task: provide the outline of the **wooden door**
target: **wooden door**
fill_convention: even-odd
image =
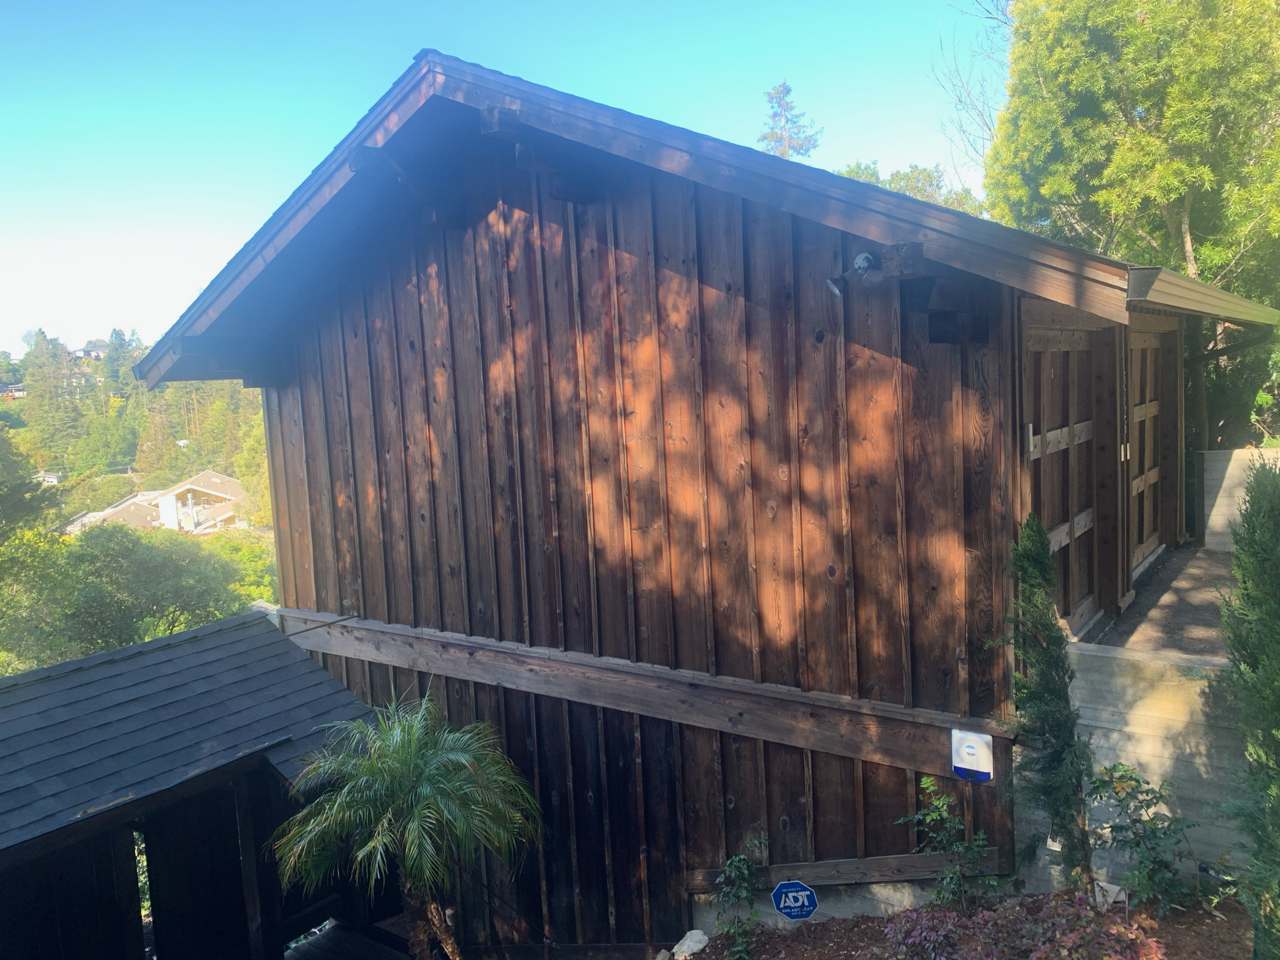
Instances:
[[[1165,381],[1160,334],[1145,332],[1129,332],[1128,381],[1129,413],[1127,455],[1129,470],[1128,551],[1131,579],[1137,577],[1165,540],[1162,529],[1162,461],[1166,452],[1162,450],[1161,393],[1160,384]]]
[[[1061,616],[1075,633],[1083,632],[1099,610],[1097,581],[1098,555],[1095,533],[1095,497],[1093,356],[1089,331],[1028,327],[1024,334],[1023,377],[1023,426],[1025,455],[1030,475],[1030,507],[1046,528],[1057,568],[1057,604]]]

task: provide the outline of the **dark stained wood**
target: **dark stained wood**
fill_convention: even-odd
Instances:
[[[350,427],[340,314],[335,301],[332,315],[321,324],[318,332],[322,382],[325,405],[330,478],[332,489],[336,551],[334,558],[338,587],[338,614],[355,615],[361,611],[363,589],[361,581],[360,545]]]
[[[779,863],[768,867],[757,880],[759,890],[768,890],[784,880],[799,880],[814,886],[911,881],[934,877],[947,862],[946,857],[940,854],[915,853],[900,855],[877,856],[855,859],[834,859],[816,863]],[[685,880],[691,893],[709,893],[715,890],[716,871],[691,871]],[[985,875],[998,873],[998,852],[993,846],[983,849],[978,868],[970,875]]]
[[[654,181],[654,248],[664,425],[663,451],[666,471],[674,651],[674,666],[711,673],[715,665],[714,617],[711,608],[708,500],[706,482],[706,437],[704,421],[701,330],[695,192],[691,184],[665,176]],[[681,726],[680,737],[684,855],[686,864],[710,869],[726,859],[721,737],[714,732]]]
[[[960,406],[958,346],[929,343],[927,313],[905,312],[902,318],[903,383],[904,465],[906,504],[910,626],[913,660],[913,704],[960,713],[968,693],[963,690],[961,657],[965,656],[963,502],[962,417]]]
[[[268,428],[279,455],[288,545],[291,608],[309,605],[295,557],[308,556],[317,609],[407,625],[386,635],[366,623],[328,624],[297,637],[366,700],[431,693],[447,705],[451,722],[493,722],[547,814],[542,842],[514,876],[489,858],[464,886],[459,924],[471,946],[666,943],[682,934],[688,915],[686,879],[764,841],[770,863],[782,865],[910,854],[914,838],[895,821],[912,811],[920,773],[948,774],[951,726],[981,727],[1007,703],[1007,664],[985,641],[1003,623],[1012,519],[1025,498],[1011,471],[1052,459],[1087,473],[1082,436],[1098,424],[1089,416],[1033,431],[1034,461],[1021,446],[1012,292],[939,268],[933,278],[856,282],[841,275],[872,242],[682,178],[616,163],[560,166],[564,154],[540,139],[519,147],[496,136],[477,146],[463,174],[439,181],[461,194],[453,212],[389,211],[368,229],[362,253],[332,279],[344,293],[317,292],[306,337],[294,346],[298,378],[273,389]],[[998,792],[956,789],[974,829],[1006,830]],[[930,342],[930,309],[968,315],[957,343]],[[1064,528],[1076,587],[1087,581],[1079,567],[1087,525]],[[1061,351],[1079,346],[1074,333],[1051,341]],[[590,191],[572,182],[592,166]]]
[[[944,775],[950,771],[950,730],[954,727],[977,730],[1008,739],[1009,731],[991,721],[817,692],[805,693],[786,687],[583,654],[509,644],[486,638],[281,608],[284,627],[304,649],[339,653],[465,680],[475,680],[641,714],[823,751],[842,757],[860,758]]]
[[[296,605],[298,596],[293,564],[292,532],[293,518],[287,496],[287,474],[284,457],[284,439],[281,424],[279,393],[277,389],[267,388],[262,391],[272,505],[280,595],[286,605]]]
[[[313,329],[300,338],[298,364],[304,440],[308,454],[305,459],[313,559],[316,609],[332,612],[341,611],[338,567],[332,560],[338,549],[335,537],[333,493],[334,485],[331,479],[324,392],[325,388],[317,335]]]
[[[761,651],[761,678],[767,682],[800,686],[800,624],[796,601],[803,584],[798,578],[794,532],[799,510],[794,488],[793,462],[798,460],[798,445],[794,439],[792,368],[795,329],[791,218],[755,204],[746,204],[744,229],[747,267],[747,322],[752,484],[753,490],[757,597]],[[810,801],[804,752],[785,745],[765,744],[766,798],[770,860],[792,861],[813,857]]]

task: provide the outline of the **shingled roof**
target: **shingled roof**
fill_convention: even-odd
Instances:
[[[297,774],[303,757],[323,741],[322,724],[365,714],[369,709],[275,627],[266,614],[254,611],[171,636],[0,679],[0,852],[174,787],[234,762],[260,753],[288,779]]]

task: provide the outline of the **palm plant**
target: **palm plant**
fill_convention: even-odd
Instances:
[[[469,869],[485,851],[509,861],[521,843],[538,835],[539,812],[531,790],[503,752],[496,731],[481,722],[458,729],[449,728],[435,703],[426,697],[418,702],[394,703],[378,710],[373,720],[361,719],[332,724],[334,735],[307,763],[294,788],[309,803],[277,830],[274,845],[282,884],[302,884],[309,893],[345,875],[372,893],[397,867],[405,907],[416,920],[410,946],[418,960],[429,960],[433,938],[451,960],[462,958],[441,904],[459,870]]]

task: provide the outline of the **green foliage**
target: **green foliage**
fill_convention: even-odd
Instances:
[[[947,864],[934,890],[934,901],[940,907],[957,909],[966,915],[988,902],[997,890],[998,882],[994,877],[979,875],[985,849],[987,845],[985,833],[978,831],[966,838],[965,818],[954,810],[955,798],[940,787],[938,782],[933,776],[923,776],[920,781],[922,805],[914,814],[899,819],[896,823],[914,826],[918,840],[916,853],[943,854]]]
[[[204,536],[198,541],[208,552],[228,562],[237,572],[237,578],[229,587],[245,606],[257,601],[276,602],[277,586],[274,546],[270,535],[252,530],[231,529]]]
[[[259,400],[256,407],[256,415],[242,417],[239,447],[233,459],[233,472],[240,480],[245,492],[244,512],[247,519],[254,526],[268,528],[272,526],[272,519],[264,419],[261,413],[261,404]]]
[[[15,449],[11,441],[9,428],[0,424],[0,542],[4,541],[20,528],[34,520],[57,503],[58,496],[56,490],[45,487],[33,478],[35,467]]]
[[[10,670],[40,666],[192,628],[239,611],[245,603],[234,587],[241,574],[232,563],[204,548],[197,539],[167,530],[141,532],[110,524],[89,529],[77,537],[65,537],[33,529],[22,530],[0,543],[0,647]]]
[[[1280,467],[1260,462],[1251,469],[1239,521],[1234,530],[1236,589],[1223,604],[1223,626],[1230,666],[1220,677],[1221,687],[1235,711],[1244,742],[1246,770],[1235,813],[1252,844],[1249,861],[1240,879],[1241,893],[1255,920],[1255,956],[1280,956],[1280,574]]]
[[[396,703],[378,710],[376,718],[335,723],[330,743],[310,758],[294,786],[309,803],[279,828],[273,843],[282,882],[313,891],[346,875],[371,894],[397,870],[407,906],[411,909],[425,902],[433,933],[452,958],[457,948],[440,916],[438,900],[449,892],[457,871],[473,868],[484,852],[511,861],[521,844],[539,835],[539,812],[533,794],[501,748],[500,736],[489,725],[479,723],[452,730],[432,699],[415,703]],[[425,957],[430,944],[420,937],[415,952]]]
[[[133,477],[125,474],[105,474],[96,476],[91,476],[70,485],[64,496],[64,513],[68,516],[74,516],[82,513],[102,510],[135,492],[136,484]]]
[[[1134,904],[1152,903],[1157,915],[1162,916],[1171,908],[1184,906],[1192,891],[1179,869],[1179,864],[1191,856],[1186,830],[1196,825],[1169,812],[1172,798],[1164,786],[1152,786],[1136,769],[1126,764],[1118,763],[1099,770],[1092,780],[1088,796],[1090,800],[1104,804],[1108,812],[1106,825],[1093,833],[1095,847],[1117,849],[1126,855],[1130,867],[1121,880]]]
[[[1166,266],[1248,298],[1280,305],[1280,154],[1280,8],[1272,0],[1020,0],[1011,5],[1008,93],[985,160],[986,198],[993,218],[1125,260]],[[1225,360],[1209,367],[1207,436],[1201,443],[1198,414],[1191,412],[1192,441],[1205,448],[1238,444],[1251,429],[1250,414],[1256,392],[1265,385],[1265,351],[1255,350],[1248,361]],[[1188,339],[1188,360],[1194,355],[1201,335],[1194,329]]]
[[[759,834],[747,840],[747,850],[729,857],[716,880],[714,898],[717,908],[717,931],[726,938],[725,957],[729,960],[750,960],[752,946],[760,920],[754,905],[758,878],[757,860],[763,860],[767,854],[767,840]]]
[[[1013,571],[1017,588],[1013,606],[1011,637],[1018,668],[1014,678],[1014,699],[1018,717],[1018,738],[1021,749],[1015,769],[1016,784],[1024,799],[1047,816],[1049,835],[1061,843],[1063,864],[1074,885],[1091,894],[1093,881],[1085,789],[1092,772],[1091,750],[1077,731],[1078,714],[1071,703],[1069,690],[1074,674],[1067,654],[1067,639],[1059,624],[1051,590],[1055,575],[1047,534],[1034,514],[1025,521],[1013,550]],[[1032,836],[1023,855],[1034,855],[1042,838]]]
[[[22,375],[20,367],[13,359],[9,352],[0,350],[0,387],[20,382]]]
[[[758,138],[758,142],[764,145],[765,151],[785,159],[800,159],[808,156],[818,147],[822,133],[805,114],[797,109],[792,99],[792,87],[784,81],[764,93],[769,106],[769,117],[766,129]]]
[[[940,164],[929,167],[912,164],[905,169],[893,171],[886,177],[881,176],[877,163],[858,161],[836,172],[842,176],[869,183],[922,200],[951,208],[976,216],[981,216],[983,209],[982,202],[966,187],[950,187]]]

